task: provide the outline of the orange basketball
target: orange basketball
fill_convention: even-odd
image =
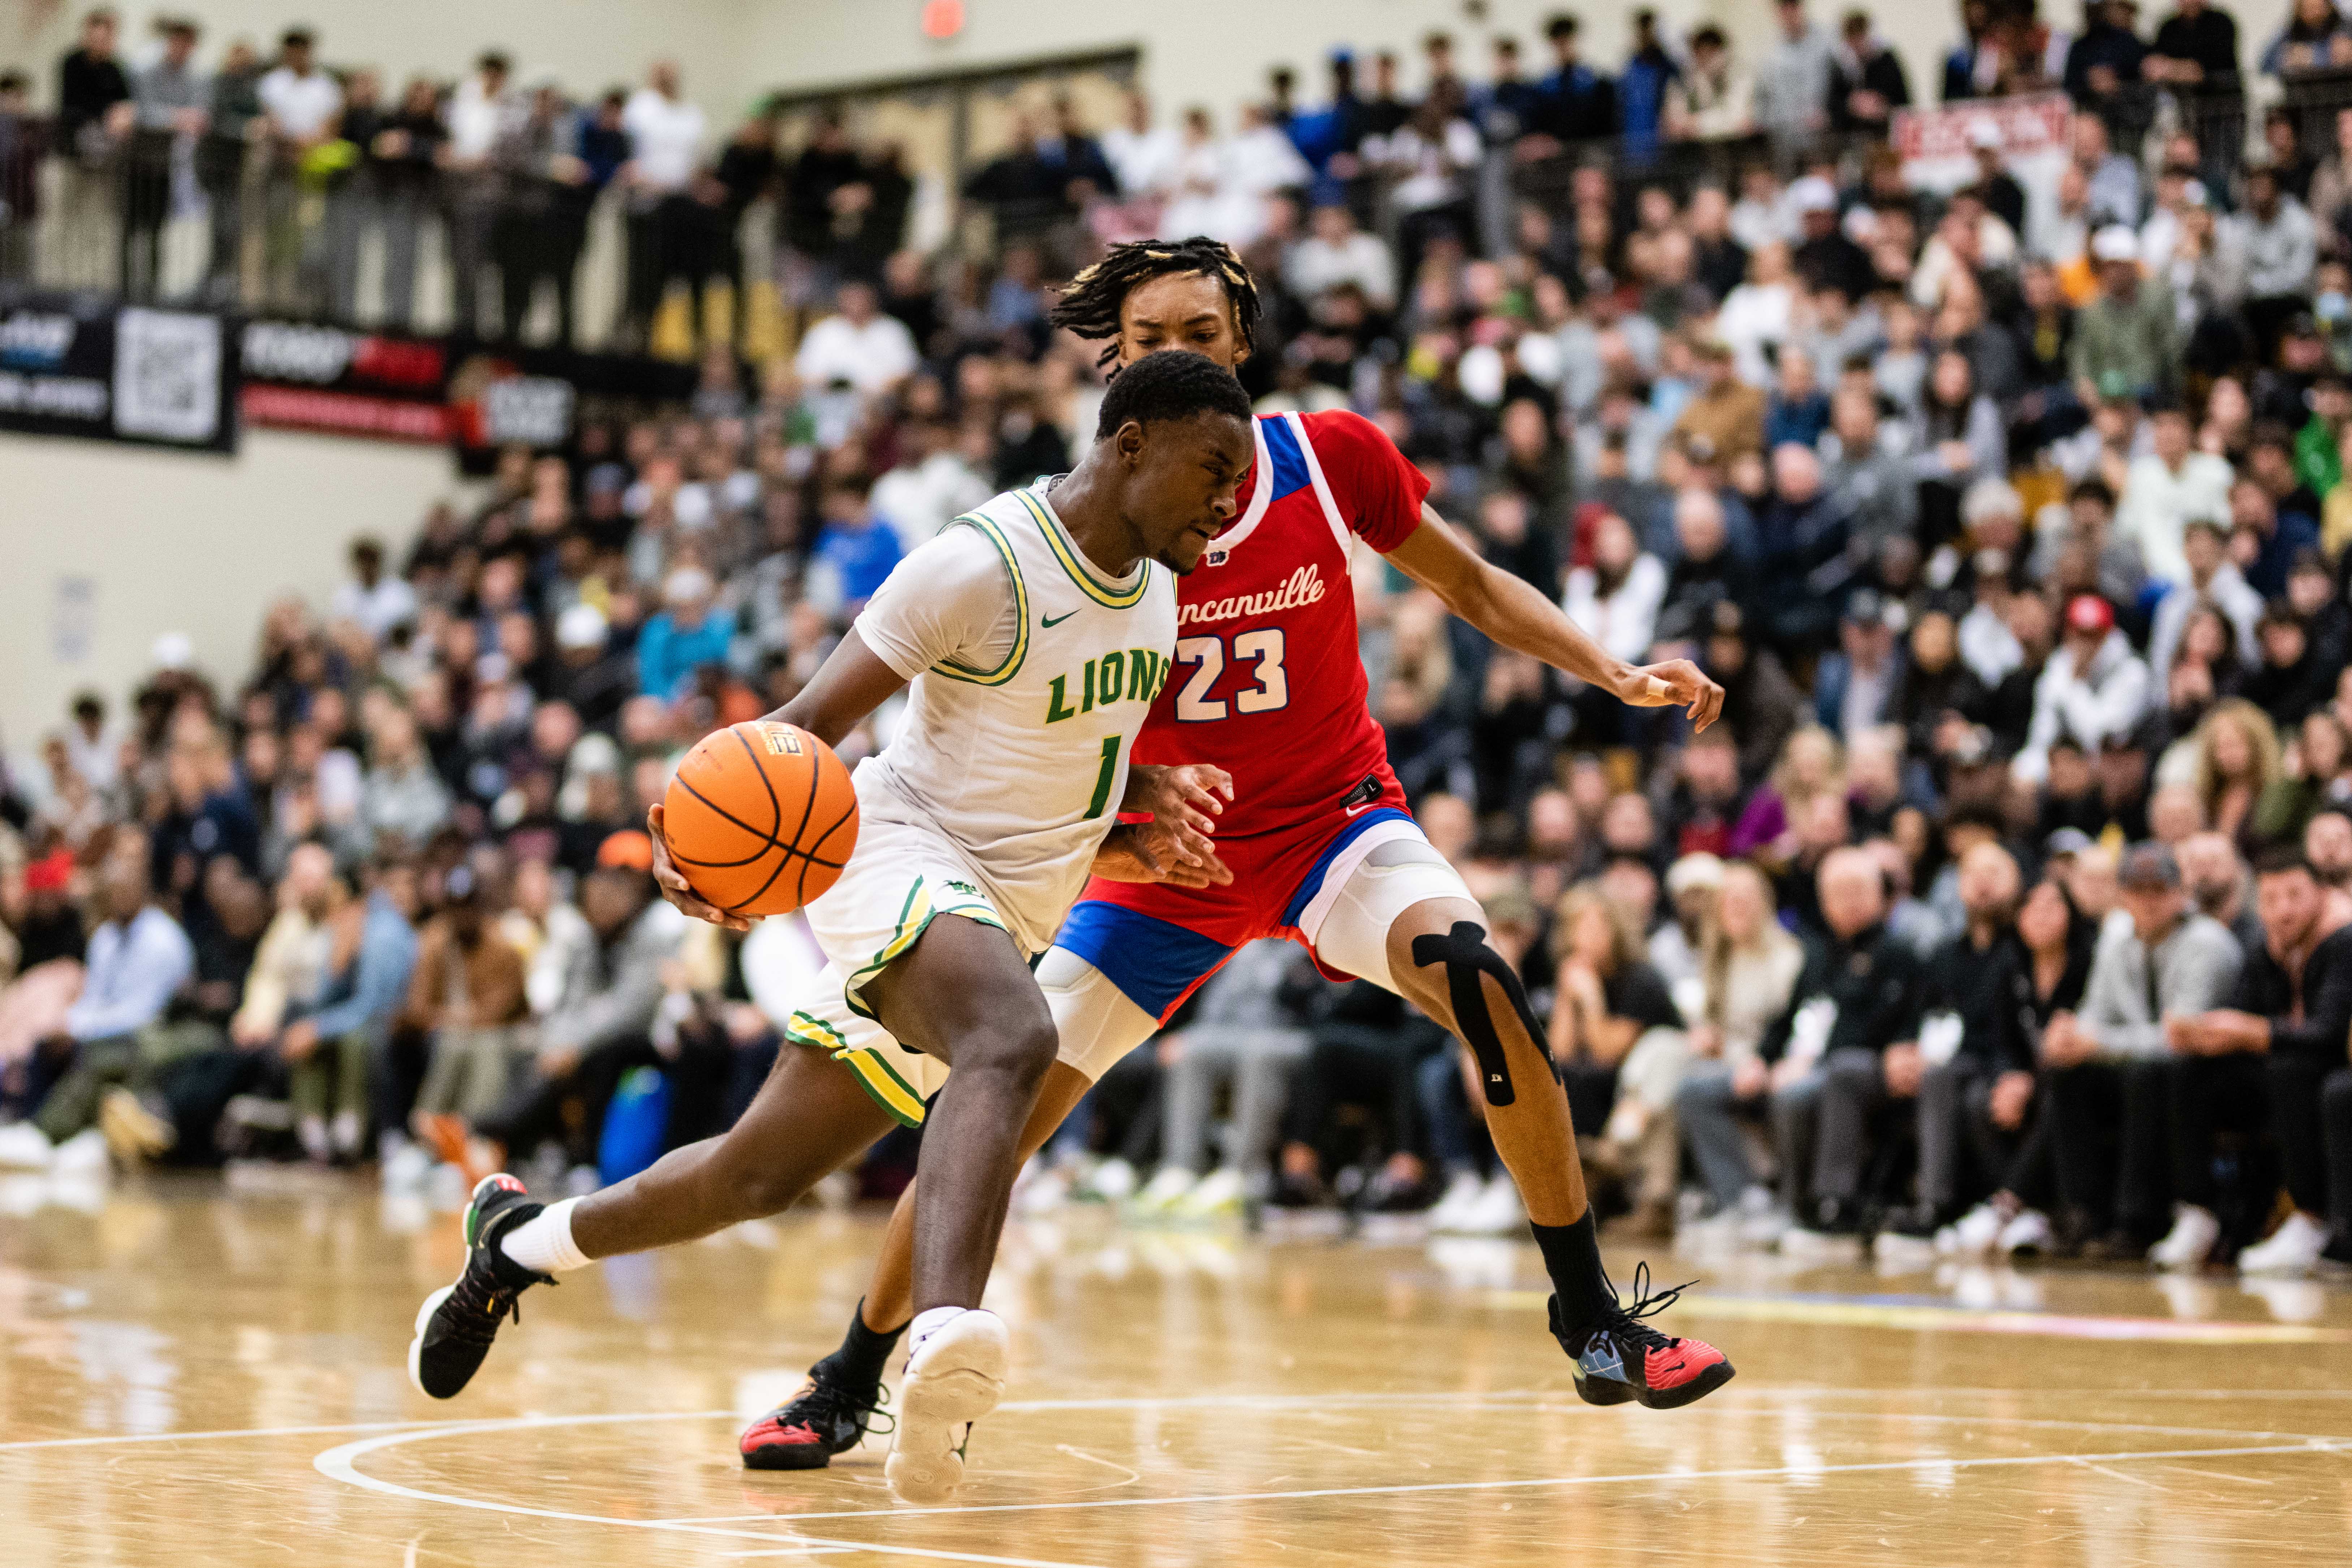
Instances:
[[[702,899],[729,913],[754,916],[789,913],[824,893],[837,879],[856,841],[859,823],[856,799],[846,768],[826,743],[793,725],[760,719],[709,733],[686,755],[664,796],[664,835],[671,860]]]

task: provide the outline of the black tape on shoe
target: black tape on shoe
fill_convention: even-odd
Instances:
[[[1472,921],[1456,921],[1446,935],[1426,934],[1414,938],[1410,952],[1416,967],[1445,964],[1449,998],[1456,1026],[1477,1061],[1486,1102],[1496,1107],[1511,1105],[1516,1098],[1505,1049],[1495,1026],[1480,975],[1491,975],[1500,986],[1537,1049],[1542,1050],[1543,1030],[1532,1012],[1520,980],[1509,963],[1487,943],[1486,930]]]

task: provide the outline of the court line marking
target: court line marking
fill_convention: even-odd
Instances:
[[[325,1477],[370,1491],[415,1500],[517,1516],[652,1530],[674,1534],[773,1543],[781,1542],[828,1550],[827,1554],[850,1552],[989,1565],[992,1568],[1092,1568],[1096,1565],[939,1549],[886,1545],[815,1536],[781,1536],[771,1531],[735,1530],[686,1521],[622,1519],[426,1491],[366,1475],[356,1468],[356,1460],[370,1452],[433,1436],[525,1430],[540,1427],[731,1417],[736,1412],[709,1412],[530,1416],[440,1425],[431,1430],[392,1432],[342,1445],[314,1456],[313,1468]],[[887,1517],[886,1510],[874,1510],[872,1517]]]
[[[0,1452],[116,1445],[283,1436],[400,1430],[425,1431],[474,1425],[476,1421],[461,1418],[433,1421],[391,1421],[141,1434],[121,1434],[53,1438],[0,1441]],[[732,1412],[695,1413],[714,1415]]]
[[[1915,1470],[1943,1471],[2067,1464],[2096,1470],[2102,1465],[2274,1454],[2342,1454],[2352,1450],[2352,1439],[2260,1433],[2287,1440],[2201,1447],[2084,1454],[2002,1455],[1729,1468],[1387,1485],[1027,1503],[826,1510],[792,1515],[719,1516],[656,1521],[615,1519],[426,1491],[365,1475],[354,1462],[365,1454],[439,1436],[466,1434],[443,1429],[391,1433],[328,1449],[314,1459],[314,1468],[331,1479],[386,1495],[509,1514],[761,1541],[795,1542],[1033,1568],[1076,1568],[1072,1565],[914,1548],[872,1546],[834,1539],[725,1529],[725,1524],[763,1522],[786,1528],[818,1520],[891,1521],[927,1517],[1296,1500],[1308,1499],[1581,1487],[1614,1484],[1803,1478]],[[1914,1413],[1871,1413],[1867,1419],[1892,1414],[1911,1420],[2051,1426],[2102,1431],[2177,1431],[2227,1430]],[[669,1414],[500,1418],[474,1424],[470,1430],[484,1432],[634,1421],[710,1418]],[[1136,1406],[1178,1402],[1136,1399]],[[1328,1396],[1295,1396],[1302,1403]]]
[[[998,1406],[1001,1412],[1230,1405],[1251,1402],[1272,1405],[1309,1401],[1321,1404],[1502,1402],[1566,1400],[1569,1391],[1558,1390],[1433,1391],[1304,1395],[1223,1395],[1014,1401]],[[58,1448],[412,1430],[456,1429],[479,1426],[481,1417],[121,1434],[0,1441],[0,1453]],[[1765,1395],[1877,1398],[1907,1390],[1761,1384],[1729,1391],[1716,1402],[1752,1403]],[[2047,1396],[2074,1393],[2105,1397],[2244,1399],[2248,1391],[2200,1387],[2179,1389],[2143,1388],[2042,1389],[2032,1391]],[[2262,1399],[2348,1399],[2352,1389],[2303,1388],[2259,1390]],[[1937,1396],[2013,1395],[2018,1390],[2000,1387],[1937,1387]],[[731,1409],[664,1414],[637,1419],[720,1418],[742,1414]],[[2098,1423],[2105,1429],[2235,1432],[2235,1428],[2178,1428]],[[2015,1425],[2030,1418],[1985,1416]]]

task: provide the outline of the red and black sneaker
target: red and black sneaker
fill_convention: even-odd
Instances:
[[[742,1461],[746,1468],[762,1470],[802,1470],[827,1468],[831,1458],[859,1444],[888,1399],[887,1391],[877,1384],[863,1392],[824,1378],[821,1365],[793,1398],[745,1430],[739,1440]]]
[[[1650,1294],[1647,1263],[1637,1266],[1633,1304],[1621,1306],[1611,1286],[1612,1306],[1598,1325],[1573,1334],[1562,1329],[1558,1296],[1551,1297],[1548,1309],[1551,1331],[1574,1363],[1573,1378],[1577,1393],[1589,1405],[1610,1405],[1633,1401],[1653,1409],[1675,1409],[1696,1401],[1731,1379],[1735,1369],[1719,1350],[1701,1341],[1666,1336],[1643,1321],[1674,1302],[1686,1285]]]

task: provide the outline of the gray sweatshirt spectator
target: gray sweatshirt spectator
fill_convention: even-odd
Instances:
[[[2223,1005],[2231,994],[2241,965],[2240,948],[2226,928],[2207,915],[2190,912],[2180,915],[2150,949],[2129,917],[2110,918],[2095,951],[2079,1019],[2104,1058],[2159,1058],[2169,1051],[2163,1023],[2165,1016],[2199,1015]]]
[[[1819,132],[1826,127],[1828,100],[1832,77],[1835,44],[1828,32],[1812,25],[1805,16],[1802,0],[1780,0],[1776,8],[1780,35],[1756,71],[1755,116],[1758,125],[1777,142],[1794,142]]]
[[[676,951],[686,919],[669,905],[656,900],[646,906],[612,942],[585,942],[573,951],[559,1000],[541,1026],[541,1049],[583,1051],[648,1030],[663,995],[662,964]]]
[[[2232,221],[2242,237],[2246,267],[2245,288],[2249,298],[2262,300],[2308,292],[2317,258],[2318,229],[2309,211],[2292,196],[2277,192],[2275,177],[2264,170],[2250,181],[2250,197],[2266,194],[2268,201],[2251,200],[2247,210]]]

